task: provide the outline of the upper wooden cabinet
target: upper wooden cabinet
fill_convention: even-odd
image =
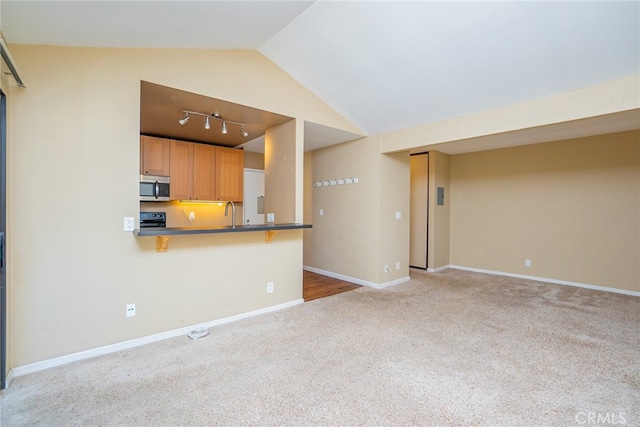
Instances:
[[[173,140],[171,140],[170,147],[171,162],[170,163],[170,200],[191,200],[193,197],[193,143]]]
[[[140,138],[140,174],[149,175],[169,176],[170,172],[170,140],[161,138],[141,135]]]
[[[243,178],[244,154],[242,150],[220,147],[204,144],[172,140],[170,144],[170,178],[171,182],[170,191],[171,200],[225,201],[242,202],[243,197]]]
[[[220,200],[238,202],[242,202],[243,198],[244,150],[221,147],[216,147],[216,153],[215,157],[216,163],[216,200]]]
[[[216,147],[204,144],[193,144],[193,195],[195,200],[218,200],[221,198],[216,198],[216,187],[217,179],[215,171],[216,169]]]

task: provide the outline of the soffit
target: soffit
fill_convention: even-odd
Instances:
[[[640,129],[640,108],[632,110],[547,125],[473,138],[448,142],[413,148],[410,153],[420,153],[434,150],[451,155],[504,148],[571,139],[629,131]]]
[[[264,136],[266,129],[283,123],[293,119],[290,117],[238,104],[148,82],[142,81],[140,97],[140,130],[141,134],[233,147]],[[222,133],[222,122],[210,119],[210,129],[204,129],[205,117],[195,115],[191,115],[189,121],[184,125],[180,125],[178,121],[185,116],[183,110],[200,112],[206,114],[219,114],[223,120],[246,124],[245,130],[250,134],[245,138],[241,133],[241,127],[231,124],[227,125],[227,134]]]

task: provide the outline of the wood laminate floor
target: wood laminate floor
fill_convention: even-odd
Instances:
[[[333,295],[352,290],[361,287],[361,285],[357,285],[352,283],[311,272],[305,270],[303,273],[303,297],[304,301],[310,301],[315,299]]]

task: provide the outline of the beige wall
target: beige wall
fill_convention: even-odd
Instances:
[[[380,155],[377,140],[373,138],[364,138],[359,140],[317,150],[307,157],[307,165],[311,164],[312,174],[311,180],[307,181],[306,192],[311,201],[310,216],[314,229],[305,231],[307,236],[312,236],[311,240],[305,240],[305,252],[304,265],[378,284],[382,269],[378,262],[380,243]],[[347,177],[359,178],[359,183],[336,186],[313,187],[311,182]],[[324,214],[320,215],[321,208]]]
[[[262,153],[253,152],[245,151],[244,154],[244,167],[246,168],[253,169],[264,170],[264,154]]]
[[[450,241],[450,225],[451,195],[452,191],[450,187],[450,156],[436,151],[429,152],[429,206],[428,213],[429,217],[428,226],[428,269],[435,269],[449,265]],[[444,188],[444,205],[437,205],[437,190],[438,186]]]
[[[378,283],[385,283],[408,277],[409,273],[409,262],[410,186],[410,157],[408,152],[380,155],[380,174],[381,178],[380,185],[380,255],[379,266],[380,276]],[[388,265],[391,272],[385,272],[383,265]],[[402,219],[396,219],[396,212],[400,212]],[[400,268],[396,268],[399,262]]]
[[[138,217],[139,115],[140,80],[144,80],[350,131],[358,130],[259,53],[251,51],[168,50],[162,49],[95,49],[13,45],[11,50],[29,87],[25,89],[11,87],[8,97],[9,137],[9,204],[8,281],[10,289],[9,352],[10,368],[296,300],[301,298],[302,231],[281,231],[272,244],[264,244],[264,232],[171,237],[167,253],[156,253],[154,238],[137,238],[123,230],[123,216]],[[137,317],[125,318],[125,304],[137,303]],[[296,192],[303,182],[294,173],[289,177]],[[275,282],[275,293],[266,295],[266,282]],[[292,159],[272,167],[290,168]]]
[[[451,264],[636,291],[640,291],[640,151],[640,131],[607,135],[452,156],[451,163]],[[531,267],[525,267],[525,259],[531,259]]]
[[[303,223],[308,224],[313,224],[313,155],[313,151],[304,152],[304,184],[303,207]],[[308,261],[312,259],[315,245],[313,241],[313,229],[304,229],[303,234],[304,238],[303,251],[303,261],[304,265],[308,265]]]
[[[295,223],[296,207],[296,184],[295,180],[296,172],[295,156],[296,152],[296,126],[295,119],[267,130],[265,136],[265,214],[274,213],[276,223]]]
[[[321,149],[306,155],[305,166],[308,170],[305,180],[305,220],[313,222],[313,229],[305,231],[304,265],[375,284],[382,284],[408,275],[409,153],[402,153],[389,156],[379,154],[379,137],[370,137]],[[350,177],[358,178],[359,183],[333,186],[313,187],[312,182]],[[395,220],[395,211],[400,211],[404,214],[401,220]],[[383,272],[385,263],[392,269],[392,274]],[[401,269],[395,270],[396,261],[400,261]]]

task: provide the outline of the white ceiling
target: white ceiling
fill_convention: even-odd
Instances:
[[[1,1],[1,27],[7,42],[83,46],[222,48],[257,49],[369,135],[397,130],[543,97],[640,73],[640,1],[582,1],[476,1],[466,2],[410,1],[76,1]],[[315,138],[322,147],[323,130],[331,140],[330,130],[315,126]],[[330,143],[343,142],[334,134]]]

